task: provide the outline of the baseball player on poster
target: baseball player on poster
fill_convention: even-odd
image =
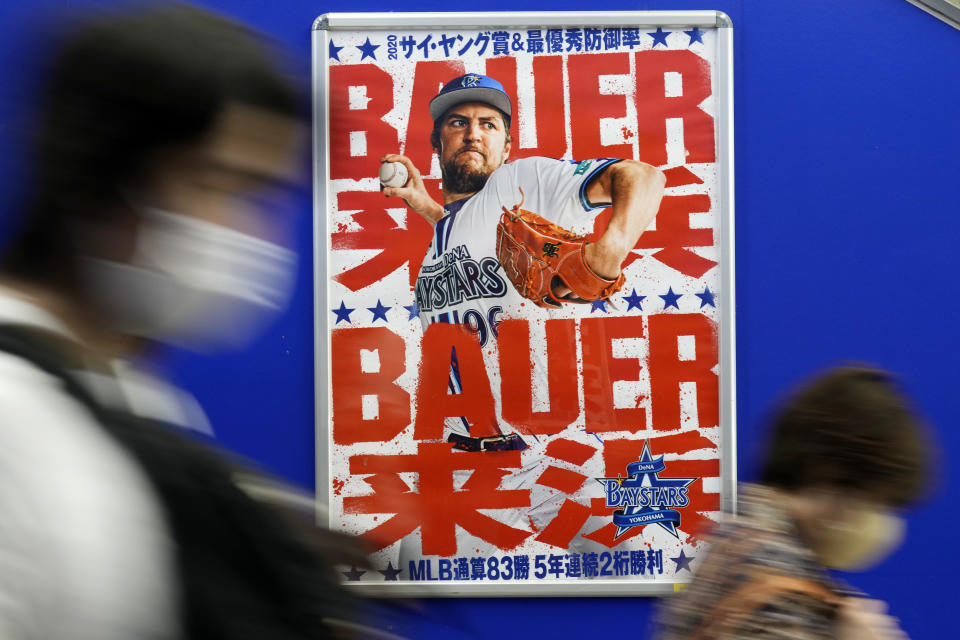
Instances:
[[[471,72],[448,81],[428,105],[434,125],[429,142],[438,156],[442,179],[442,205],[429,196],[419,171],[405,155],[387,154],[381,163],[402,163],[408,178],[403,186],[383,186],[385,196],[400,198],[434,226],[433,237],[416,281],[416,303],[424,329],[434,322],[464,324],[484,346],[495,341],[498,321],[509,318],[544,318],[549,313],[533,306],[558,309],[565,303],[584,303],[607,299],[623,285],[622,264],[659,209],[666,181],[662,172],[649,164],[629,159],[590,159],[578,162],[533,156],[510,162],[512,101],[498,80]],[[446,419],[449,441],[458,449],[471,452],[528,449],[530,437],[512,433],[502,423],[477,429],[464,417]],[[597,211],[610,206],[610,221],[594,243],[569,230],[591,228]],[[456,352],[451,356],[451,393],[461,392]],[[477,431],[499,435],[476,437]]]
[[[433,225],[433,237],[417,277],[415,291],[417,308],[425,332],[432,323],[460,324],[475,335],[483,350],[490,378],[498,377],[494,356],[499,322],[516,317],[532,323],[542,322],[565,304],[604,301],[623,286],[622,264],[658,211],[666,182],[662,172],[646,163],[624,159],[592,159],[578,162],[531,156],[510,162],[512,101],[499,81],[473,72],[449,80],[428,105],[433,125],[429,143],[438,157],[442,181],[442,206],[429,195],[417,167],[405,155],[387,154],[381,163],[402,163],[408,176],[404,186],[384,186],[385,196],[401,198]],[[534,484],[545,468],[544,450],[550,435],[519,434],[499,415],[494,424],[474,425],[465,416],[446,417],[444,436],[454,449],[469,452],[522,450],[522,467],[503,476],[501,488],[530,490],[530,507],[502,510],[497,519],[511,526],[540,528],[555,517],[562,501],[554,492]],[[592,228],[596,212],[608,206],[613,208],[606,228],[593,243],[570,230]],[[449,392],[463,393],[457,351],[451,350]],[[475,538],[466,545],[482,555],[497,552],[495,547]],[[420,553],[408,543],[401,544],[401,566]],[[546,355],[534,349],[532,361],[541,374],[547,369]],[[581,538],[570,546],[579,550],[595,549],[597,544]]]

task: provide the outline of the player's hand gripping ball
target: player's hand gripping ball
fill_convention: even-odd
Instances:
[[[379,176],[381,184],[386,187],[403,187],[407,183],[409,176],[408,171],[405,165],[399,162],[385,162],[380,165]]]

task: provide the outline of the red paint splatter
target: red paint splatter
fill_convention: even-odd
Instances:
[[[567,499],[561,507],[558,513],[536,538],[537,541],[552,545],[564,549],[568,548],[570,543],[579,532],[591,514],[590,508]]]
[[[539,530],[531,516],[527,515],[529,516],[527,518],[530,526],[533,531],[539,531]]]
[[[582,487],[587,476],[577,472],[550,465],[537,479],[538,484],[556,489],[566,494],[572,494]]]
[[[693,184],[702,184],[703,180],[696,176],[694,173],[684,166],[678,166],[662,170],[666,179],[666,188]]]
[[[570,440],[566,439],[554,439],[548,445],[546,449],[547,455],[551,457],[578,465],[582,465],[594,455],[597,450],[593,447]]]

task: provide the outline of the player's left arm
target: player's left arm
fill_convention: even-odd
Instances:
[[[585,195],[590,204],[611,203],[612,213],[607,227],[597,242],[589,244],[585,250],[586,263],[599,275],[608,278],[616,278],[621,270],[621,265],[658,212],[664,191],[665,179],[663,172],[648,164],[633,160],[622,160],[606,167],[587,184]]]

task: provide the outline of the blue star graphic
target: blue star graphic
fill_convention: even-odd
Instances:
[[[384,577],[386,581],[398,581],[398,575],[402,573],[402,569],[394,569],[391,562],[388,562],[387,568],[383,570],[378,570]]]
[[[341,572],[347,579],[349,581],[359,581],[362,576],[367,572],[359,569],[355,566],[351,566],[351,570]]]
[[[412,305],[402,307],[407,310],[409,314],[408,321],[418,318],[419,314],[418,304],[415,301]]]
[[[672,291],[672,287],[669,286],[668,293],[660,296],[664,301],[664,309],[672,306],[679,311],[678,300],[684,294],[677,294]]]
[[[694,27],[693,31],[684,31],[685,34],[689,36],[690,40],[688,46],[689,46],[696,42],[704,43],[702,39],[703,33],[698,28]]]
[[[695,293],[695,295],[701,299],[701,303],[700,308],[702,308],[708,304],[716,309],[715,300],[715,296],[716,294],[710,291],[708,286],[705,286],[705,289],[703,293]]]
[[[608,312],[606,305],[606,301],[601,299],[601,300],[592,301],[591,306],[591,315],[595,310],[600,310],[607,314]]]
[[[359,45],[356,47],[362,51],[361,61],[366,58],[369,57],[376,60],[375,53],[375,49],[381,45],[373,45],[368,37],[363,45]]]
[[[377,319],[383,319],[386,323],[387,319],[386,314],[390,307],[382,305],[382,304],[379,298],[376,306],[371,308],[366,308],[373,313],[373,317],[372,322],[376,322]]]
[[[635,289],[632,289],[631,295],[622,297],[623,300],[628,303],[627,311],[635,308],[642,311],[641,303],[645,298],[647,296],[641,296],[637,295]]]
[[[662,27],[658,27],[656,32],[646,33],[653,38],[654,42],[652,46],[655,48],[657,44],[661,44],[665,47],[669,47],[666,41],[667,36],[673,32],[664,32]]]
[[[648,471],[634,474],[627,478],[620,479],[604,478],[599,480],[619,480],[622,487],[685,488],[698,478],[659,478],[659,472]],[[623,511],[624,516],[652,513],[671,509],[664,507],[651,505],[642,507],[638,506],[626,506]],[[648,442],[646,440],[638,462],[647,463],[662,464],[663,456],[654,459],[650,454]],[[662,521],[656,523],[675,537],[679,537],[674,522],[670,521]],[[619,527],[613,539],[615,539],[632,527]]]
[[[337,319],[335,324],[339,324],[339,322],[344,321],[351,323],[350,315],[355,309],[346,307],[344,302],[342,301],[339,309],[333,309],[332,312],[336,314]]]
[[[345,47],[339,47],[335,46],[333,40],[332,42],[332,38],[329,43],[329,58],[340,61],[339,52]]]
[[[690,573],[693,571],[690,568],[690,563],[694,558],[694,556],[686,557],[683,549],[681,549],[679,557],[669,559],[676,564],[675,570],[675,574],[680,572],[680,570],[685,569]]]

